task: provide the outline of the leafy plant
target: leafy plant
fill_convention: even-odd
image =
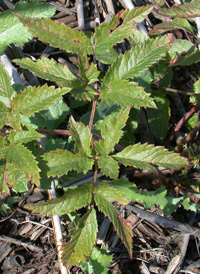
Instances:
[[[168,150],[161,146],[135,143],[135,139],[131,135],[137,126],[134,119],[141,108],[147,108],[147,114],[150,125],[155,136],[165,139],[170,115],[169,103],[161,89],[169,86],[171,79],[166,76],[171,69],[167,66],[174,57],[173,45],[170,49],[170,41],[167,36],[152,38],[143,37],[133,26],[142,21],[152,11],[153,5],[122,12],[113,17],[108,24],[100,24],[93,33],[74,30],[50,19],[27,17],[16,8],[15,15],[9,13],[19,25],[22,30],[27,33],[26,39],[22,41],[14,40],[2,45],[2,50],[11,42],[18,44],[25,42],[32,37],[36,37],[52,46],[78,55],[78,75],[68,67],[60,64],[54,60],[43,57],[35,62],[28,58],[13,61],[18,65],[33,72],[37,76],[51,82],[55,82],[57,86],[27,87],[18,93],[11,87],[9,76],[0,63],[0,121],[1,133],[0,140],[1,172],[0,191],[9,193],[9,187],[15,187],[18,183],[30,182],[40,186],[40,182],[49,178],[61,178],[72,171],[85,174],[89,171],[94,171],[94,181],[75,188],[69,188],[62,197],[38,204],[30,204],[25,207],[35,212],[48,215],[61,214],[68,214],[83,208],[85,212],[78,222],[76,227],[70,231],[69,240],[63,249],[63,260],[69,266],[81,263],[90,255],[91,266],[96,259],[96,253],[100,252],[95,246],[98,228],[97,219],[97,212],[101,211],[113,224],[116,231],[132,257],[132,224],[125,219],[121,218],[114,207],[113,202],[117,202],[120,206],[125,206],[132,200],[145,202],[148,207],[152,205],[152,197],[158,198],[157,203],[165,210],[170,203],[172,211],[180,204],[180,199],[175,201],[169,200],[166,196],[166,191],[161,190],[151,193],[139,192],[135,185],[123,177],[119,178],[119,170],[121,165],[139,169],[145,169],[156,171],[157,167],[161,168],[178,169],[187,166],[187,160],[179,155]],[[49,133],[48,129],[54,129],[68,117],[69,109],[63,97],[68,101],[73,100],[77,105],[86,104],[91,107],[91,111],[81,118],[85,123],[81,122],[70,116],[67,134],[72,137],[66,140],[47,141],[48,147],[45,153],[37,148],[36,140],[43,137],[42,133]],[[129,41],[129,49],[123,54],[118,54],[114,47],[125,40]],[[109,65],[109,69],[103,73],[98,69],[98,61]],[[121,137],[126,146],[121,152],[117,151],[116,144],[120,143]],[[161,91],[153,92],[150,85],[154,79]],[[101,181],[96,178],[99,170],[108,180]],[[164,123],[162,133],[157,132],[156,123]],[[107,266],[102,254],[103,266]],[[157,66],[161,69],[162,73],[158,73]],[[104,111],[102,104],[106,106]]]

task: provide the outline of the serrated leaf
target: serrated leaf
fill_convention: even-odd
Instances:
[[[164,97],[161,93],[157,92],[155,92],[154,95],[154,102],[156,103],[157,109],[150,109],[150,108],[145,111],[147,111],[148,121],[154,135],[159,138],[163,140],[166,136],[168,131],[170,114],[169,102],[167,98]]]
[[[105,246],[102,248],[101,249],[95,246],[89,258],[85,261],[79,264],[82,270],[86,274],[108,274],[109,269],[108,268],[108,267],[112,260],[112,255],[110,255],[108,250],[107,250]]]
[[[96,28],[95,41],[95,47],[96,59],[97,59],[106,64],[110,64],[116,60],[117,56],[117,55],[115,51],[112,47],[118,43],[123,42],[124,38],[127,38],[130,34],[133,25],[143,20],[151,11],[153,7],[154,6],[150,6],[146,7],[143,7],[129,11],[125,11],[121,14],[119,13],[110,20],[108,24],[104,23],[100,25]],[[122,25],[118,27],[116,27],[119,19],[120,17],[124,19],[124,21]]]
[[[194,96],[190,96],[190,103],[193,103],[191,104],[196,105],[200,100],[200,79],[198,79],[193,85],[193,91],[195,95]]]
[[[10,78],[4,67],[4,66],[0,61],[0,96],[7,97],[7,98],[11,98],[12,94],[11,83]]]
[[[164,23],[156,24],[152,30],[149,31],[150,35],[160,35],[166,32],[172,31],[174,30],[181,29],[185,31],[191,33],[189,34],[194,34],[192,33],[190,27],[188,30],[187,26],[185,26],[181,24],[179,24],[175,22],[166,22]]]
[[[200,13],[200,2],[198,1],[193,1],[189,3],[185,3],[183,4],[178,6],[174,6],[170,8],[165,8],[158,10],[158,13],[163,15],[173,17],[190,18],[198,17]]]
[[[123,107],[131,106],[139,109],[141,107],[150,107],[155,108],[156,106],[153,101],[149,94],[144,91],[142,87],[138,86],[137,83],[133,82],[129,82],[128,80],[119,80],[116,79],[107,84],[107,86],[103,86],[100,90],[100,95],[101,99],[105,101],[108,105],[114,103]]]
[[[132,29],[129,37],[128,40],[133,47],[135,47],[137,45],[141,44],[145,44],[147,40],[148,42],[149,38],[150,37],[148,37],[137,29],[133,28],[135,29]]]
[[[166,36],[162,36],[164,37],[148,40],[145,44],[141,44],[132,48],[131,50],[126,52],[124,55],[120,55],[115,63],[112,64],[107,73],[103,81],[106,84],[114,80],[123,79],[133,78],[134,76],[138,76],[141,72],[145,71],[145,70],[164,56],[169,48],[168,43],[169,45],[169,40]]]
[[[100,103],[96,108],[94,119],[95,129],[96,127],[97,123],[101,123],[101,121],[104,121],[104,118],[114,112],[118,110],[119,113],[120,107],[115,104],[108,106],[105,101],[104,101]],[[80,120],[84,123],[84,124],[89,125],[90,118],[91,114],[91,111],[88,112],[82,116]],[[96,130],[100,130],[102,128],[99,128]],[[105,123],[106,125],[106,122]],[[103,129],[103,126],[102,127]]]
[[[117,213],[113,205],[109,202],[109,198],[107,198],[104,194],[102,197],[101,193],[97,194],[97,192],[94,197],[95,201],[96,204],[99,210],[101,211],[110,219],[114,226],[117,233],[122,240],[124,244],[128,250],[130,256],[132,259],[132,238],[133,236],[132,227],[131,223],[120,217]]]
[[[150,6],[144,6],[137,8],[135,8],[131,10],[125,10],[122,14],[121,16],[125,23],[126,22],[130,20],[134,20],[135,23],[139,23],[143,21],[148,15],[149,14],[150,14],[153,9],[153,5],[148,5]]]
[[[95,142],[95,146],[96,150],[99,155],[103,155],[105,156],[112,152],[114,147],[116,143],[118,143],[122,134],[123,133],[121,129],[126,125],[126,121],[127,121],[129,113],[130,108],[126,108],[126,109],[118,113],[119,114],[115,117],[114,118],[111,114],[109,117],[106,117],[106,123],[101,131],[102,140],[98,141]]]
[[[8,139],[11,145],[13,144],[22,143],[26,143],[33,140],[44,137],[44,136],[33,129],[30,128],[29,130],[25,131],[26,130],[21,131],[17,131],[11,130],[9,135]]]
[[[118,162],[114,160],[111,156],[99,156],[98,159],[98,166],[101,170],[101,171],[104,175],[109,177],[113,179],[116,179],[118,176],[119,171],[119,167]]]
[[[70,130],[72,134],[72,136],[75,142],[75,153],[76,153],[82,156],[90,156],[91,154],[91,143],[92,135],[89,129],[89,127],[85,126],[83,123],[77,122],[74,120],[72,116],[70,118]]]
[[[17,130],[21,130],[21,125],[20,121],[21,115],[19,112],[13,111],[11,112],[9,112],[7,116],[7,125],[10,125],[13,129]]]
[[[1,101],[0,104],[0,127],[2,127],[7,124],[6,117],[7,119],[8,114],[10,111]]]
[[[103,182],[114,187],[122,194],[128,199],[134,201],[145,204],[146,208],[151,208],[153,205],[158,204],[162,210],[168,205],[168,202],[166,198],[167,191],[164,187],[159,189],[155,191],[143,191],[139,190],[135,184],[131,182],[130,183],[126,177],[123,177],[119,179],[114,181],[105,181]]]
[[[160,166],[163,167],[176,169],[187,166],[187,162],[186,158],[181,157],[179,154],[171,152],[164,148],[159,146],[155,147],[153,145],[143,144],[135,144],[135,145],[125,148],[122,152],[118,153],[112,157],[119,161],[126,166],[131,166],[142,169],[148,169],[155,170],[154,165]]]
[[[79,209],[86,206],[91,203],[92,197],[92,184],[85,184],[85,185],[78,187],[74,189],[68,189],[66,193],[60,198],[52,199],[44,203],[31,204],[27,204],[25,207],[30,210],[37,213],[44,214],[49,216],[59,214],[61,215],[66,214]]]
[[[45,119],[45,123],[44,124],[43,122],[41,127],[44,127],[48,129],[55,129],[61,124],[62,124],[68,115],[69,113],[69,107],[64,103],[62,99],[61,99],[57,101],[51,106],[47,109],[42,111],[40,111],[38,115],[40,115]],[[36,116],[37,118],[37,115]]]
[[[101,197],[109,202],[115,202],[119,203],[123,205],[127,205],[130,201],[122,194],[117,190],[111,186],[104,184],[99,184],[99,185],[95,187],[94,191],[95,195],[100,195]]]
[[[97,65],[92,63],[89,68],[86,72],[86,76],[88,80],[88,84],[94,83],[94,82],[98,81],[98,76],[99,78],[100,71],[98,71],[97,66]]]
[[[9,188],[8,188],[6,180],[6,165],[1,165],[0,168],[0,195],[4,194],[2,193],[10,194]]]
[[[41,19],[34,18],[30,18],[18,15],[19,19],[29,31],[32,35],[38,37],[42,41],[49,43],[51,46],[65,50],[72,53],[79,53],[87,55],[88,54],[92,54],[92,46],[89,38],[81,31],[71,29],[71,28],[52,20],[43,18]]]
[[[96,92],[93,87],[88,85],[86,87],[85,84],[83,82],[79,81],[79,82],[77,81],[75,86],[73,88],[70,93],[76,100],[81,101],[90,101],[95,99]]]
[[[39,173],[39,169],[36,162],[35,158],[31,152],[31,151],[27,149],[27,148],[20,144],[14,144],[16,145],[12,145],[6,146],[3,150],[3,158],[10,162],[16,169],[29,176],[29,178],[31,181],[39,186],[39,180],[40,178]]]
[[[27,42],[28,42],[28,40],[32,38],[32,36],[28,31],[20,22],[13,12],[16,12],[25,16],[36,17],[45,17],[47,18],[53,16],[56,10],[56,8],[51,5],[47,3],[42,3],[38,1],[30,2],[21,1],[20,3],[17,3],[15,9],[12,9],[8,11],[2,12],[0,15],[0,55],[9,44],[13,43],[17,45],[21,45]]]
[[[61,98],[61,96],[69,92],[71,88],[61,88],[63,89],[53,87],[53,86],[47,87],[49,86],[45,85],[41,87],[29,87],[24,90],[19,94],[16,95],[13,100],[11,104],[14,111],[17,111],[25,115],[30,115],[40,111],[50,106],[59,99]]]
[[[4,176],[4,185],[6,185],[6,184],[10,186],[15,187],[16,183],[26,183],[30,181],[30,177],[21,170],[18,170],[14,164],[7,161],[5,165]]]
[[[43,58],[39,59],[35,62],[28,58],[19,59],[15,59],[14,62],[20,66],[25,69],[27,69],[35,73],[37,76],[49,81],[54,81],[59,85],[60,82],[62,82],[62,86],[68,87],[72,87],[73,86],[73,82],[77,79],[73,73],[71,72],[67,66],[64,66],[52,59],[49,59],[45,57],[41,57]]]
[[[97,226],[96,211],[94,208],[90,208],[92,209],[86,213],[79,221],[77,230],[76,228],[71,236],[71,240],[63,247],[62,261],[66,262],[66,260],[69,267],[81,262],[85,260],[91,253],[96,240],[97,230]]]
[[[85,173],[92,168],[92,167],[94,160],[92,159],[87,158],[87,157],[75,154],[67,150],[58,149],[58,150],[47,153],[42,157],[44,162],[42,163],[41,163],[45,173],[46,170],[48,177],[53,176],[61,176],[68,173],[69,171],[74,170]]]

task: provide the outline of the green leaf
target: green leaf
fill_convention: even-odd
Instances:
[[[9,195],[10,193],[9,189],[7,185],[6,178],[6,164],[2,165],[0,167],[0,194],[1,196],[4,192],[5,193]]]
[[[17,3],[15,9],[12,9],[8,11],[2,12],[0,15],[0,55],[9,44],[13,43],[17,45],[21,45],[27,42],[28,42],[28,40],[32,38],[32,36],[28,31],[20,22],[13,12],[16,12],[25,16],[36,17],[45,17],[47,18],[53,16],[56,10],[56,8],[51,5],[47,3],[41,3],[40,1],[28,2],[22,1],[19,3]]]
[[[200,79],[198,79],[193,85],[193,91],[195,95],[194,96],[190,96],[190,103],[193,103],[191,104],[196,105],[200,100]]]
[[[55,81],[59,86],[59,83],[62,83],[62,86],[68,87],[72,87],[73,86],[73,82],[77,79],[75,75],[71,72],[67,66],[64,66],[52,59],[49,59],[45,57],[40,58],[42,59],[37,59],[36,63],[29,58],[17,59],[13,61],[20,66],[25,69],[27,69],[35,73],[37,76],[49,81]]]
[[[82,270],[86,274],[108,274],[109,269],[108,268],[108,267],[112,260],[112,255],[110,255],[105,246],[101,249],[95,246],[92,252],[92,253],[86,261],[80,263],[80,266]]]
[[[131,10],[125,10],[122,14],[121,16],[125,24],[128,21],[132,20],[136,23],[140,23],[141,22],[150,14],[153,9],[153,5],[148,5],[150,6],[144,6],[137,8],[135,8]]]
[[[45,85],[41,87],[29,87],[24,90],[19,94],[16,95],[11,104],[14,111],[18,111],[23,114],[27,115],[31,115],[50,106],[56,101],[61,98],[61,96],[69,92],[71,90],[68,88],[64,88],[60,89],[60,88],[56,89],[52,86],[48,87],[49,86]]]
[[[86,76],[88,80],[88,84],[94,83],[95,82],[99,80],[98,78],[100,73],[97,68],[97,65],[96,65],[92,63],[89,68],[86,72]]]
[[[18,170],[14,164],[7,161],[5,167],[4,174],[4,178],[5,182],[4,183],[9,185],[13,187],[15,187],[18,182],[19,186],[18,188],[20,188],[20,184],[22,184],[30,182],[30,178],[27,174],[22,171],[24,170]]]
[[[19,112],[11,111],[13,112],[9,112],[7,116],[7,125],[10,125],[13,129],[17,130],[21,130],[21,125],[20,121],[21,115]]]
[[[95,193],[94,200],[95,198],[95,202],[99,210],[101,211],[110,219],[114,226],[119,236],[122,240],[124,244],[128,250],[130,256],[132,259],[132,238],[133,236],[132,227],[131,223],[126,220],[121,218],[117,213],[114,207],[109,201],[111,200],[109,195],[111,194],[109,193],[107,198],[106,193]]]
[[[75,142],[75,153],[82,156],[90,156],[91,154],[91,143],[92,135],[89,129],[90,128],[86,126],[82,123],[78,123],[74,120],[72,116],[70,118],[70,130],[72,134],[72,136]]]
[[[119,114],[115,117],[114,118],[111,114],[109,117],[106,117],[106,123],[101,131],[102,140],[98,141],[95,142],[95,147],[98,154],[101,155],[105,156],[112,152],[114,147],[116,143],[118,143],[123,132],[121,129],[126,125],[126,121],[127,121],[130,109],[131,108],[126,108],[126,109],[118,113]]]
[[[169,40],[166,36],[162,36],[164,37],[148,40],[145,44],[141,44],[133,48],[129,51],[127,51],[124,55],[120,55],[115,63],[112,64],[103,80],[104,84],[108,84],[114,80],[131,78],[138,75],[142,72],[148,69],[151,65],[155,63],[164,56],[169,48],[168,43],[169,45]]]
[[[113,179],[116,179],[118,176],[119,170],[119,166],[117,162],[110,156],[99,156],[98,159],[98,165],[101,170],[101,171],[104,175],[109,177]]]
[[[125,11],[121,14],[119,13],[110,20],[109,23],[104,23],[100,25],[96,28],[95,41],[95,49],[96,59],[97,59],[106,64],[110,64],[115,61],[117,57],[117,53],[114,51],[112,47],[118,43],[123,42],[124,38],[127,38],[130,34],[133,25],[139,22],[144,20],[144,19],[151,11],[153,7],[154,6],[150,6],[146,7],[142,7],[138,9],[135,9],[131,11]],[[123,18],[124,21],[122,25],[118,27],[116,27],[120,17]]]
[[[100,123],[105,120],[104,119],[104,118],[112,113],[118,111],[119,113],[120,107],[115,104],[108,106],[105,101],[104,101],[100,103],[96,108],[94,119],[94,124],[98,123],[96,122]],[[88,112],[82,116],[80,120],[84,123],[84,124],[89,125],[90,118],[91,114],[91,111]],[[96,126],[95,124],[95,128],[96,130]],[[103,125],[102,129],[104,127]],[[99,130],[98,128],[97,130]],[[106,125],[106,122],[105,123]]]
[[[99,184],[99,185],[95,187],[94,191],[95,195],[99,195],[104,199],[109,202],[115,202],[119,203],[123,205],[127,205],[129,202],[129,200],[122,195],[119,191],[111,186],[104,184]]]
[[[200,2],[198,1],[193,1],[189,3],[185,3],[183,4],[178,6],[174,6],[170,8],[165,8],[158,10],[158,13],[163,15],[172,17],[191,18],[198,17],[200,13]]]
[[[7,119],[6,119],[10,111],[1,101],[0,103],[0,127],[2,127],[7,124]]]
[[[148,37],[137,29],[133,28],[130,33],[130,38],[129,36],[128,40],[133,47],[135,47],[137,45],[141,44],[145,44],[147,40],[148,42],[149,38],[150,37]]]
[[[35,158],[31,152],[31,151],[27,149],[27,148],[20,144],[13,144],[15,145],[6,146],[3,150],[3,158],[10,162],[15,168],[28,176],[31,181],[39,186],[39,180],[40,178],[39,173],[39,169],[36,162]]]
[[[9,135],[8,139],[11,145],[19,143],[26,143],[33,140],[44,137],[45,136],[37,132],[33,129],[30,128],[29,130],[17,131],[11,130]]]
[[[157,92],[155,92],[153,93],[154,97],[153,96],[155,104],[156,102],[157,109],[147,109],[146,112],[147,110],[148,121],[152,130],[153,134],[157,137],[161,139],[164,139],[166,136],[168,132],[169,123],[170,113],[169,103],[168,99],[164,97],[161,93]]]
[[[111,186],[114,187],[129,200],[130,200],[145,204],[146,208],[151,208],[153,205],[158,204],[162,210],[167,207],[168,203],[167,199],[166,198],[167,191],[165,187],[161,187],[161,188],[155,191],[143,191],[139,190],[135,184],[131,182],[130,183],[126,177],[119,178],[121,179],[110,181],[104,181],[104,183],[106,183]]]
[[[126,80],[118,80],[116,79],[107,84],[107,86],[103,86],[100,91],[100,95],[101,99],[105,101],[108,104],[117,103],[115,104],[122,106],[120,107],[125,107],[129,106],[134,107],[139,109],[141,107],[150,107],[155,108],[156,106],[153,101],[149,94],[144,91],[142,87],[138,86],[136,82],[130,82]]]
[[[92,159],[87,158],[87,157],[75,154],[67,150],[58,149],[58,150],[47,153],[42,157],[44,162],[40,163],[42,164],[42,170],[43,168],[45,173],[46,171],[48,177],[53,176],[61,176],[68,173],[69,171],[74,170],[85,173],[92,168],[92,167],[94,160]]]
[[[97,227],[96,212],[94,208],[90,208],[92,209],[86,213],[79,221],[78,226],[73,232],[71,236],[71,240],[63,247],[63,250],[62,261],[66,262],[66,260],[69,267],[81,262],[85,260],[87,256],[89,256],[92,252],[92,250],[96,240],[97,231]]]
[[[62,99],[60,99],[53,104],[53,106],[51,106],[47,109],[39,112],[39,116],[40,114],[45,120],[45,124],[42,120],[42,126],[39,127],[44,127],[48,129],[55,129],[61,124],[62,124],[68,115],[69,113],[69,107],[64,103]],[[32,120],[31,117],[30,119]]]
[[[188,29],[188,26],[186,26],[182,24],[181,23],[183,22],[176,23],[176,21],[174,22],[166,22],[158,24],[156,24],[152,30],[149,31],[150,35],[160,35],[166,32],[172,31],[174,30],[181,29],[185,31],[190,33],[191,34],[193,34],[193,31],[191,32],[191,28]]]
[[[51,46],[65,50],[72,53],[79,53],[87,55],[88,54],[92,54],[92,46],[89,38],[81,31],[71,29],[71,28],[52,20],[43,18],[41,19],[24,17],[19,15],[18,17],[19,19],[29,31],[32,35],[38,37],[42,41],[49,43]]]
[[[176,169],[187,166],[187,162],[186,158],[184,158],[177,154],[169,151],[160,146],[154,147],[153,145],[143,144],[135,144],[135,145],[127,147],[121,152],[113,156],[114,158],[115,159],[119,161],[126,166],[131,166],[142,169],[148,169],[155,170],[154,166],[152,165],[155,165],[163,167]]]
[[[0,61],[0,96],[7,97],[7,98],[11,98],[12,94],[12,92],[10,78],[4,67],[4,66]]]
[[[72,189],[68,189],[66,193],[60,198],[52,199],[44,203],[28,204],[25,207],[30,210],[36,213],[44,214],[49,216],[59,214],[63,215],[74,211],[86,206],[91,203],[92,197],[92,184],[85,184],[85,185]]]

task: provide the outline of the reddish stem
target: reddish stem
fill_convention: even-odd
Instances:
[[[179,131],[180,129],[189,118],[199,109],[200,109],[200,101],[199,103],[191,108],[190,111],[187,112],[180,120],[177,124],[174,130],[169,137],[165,144],[166,147],[170,142],[171,142],[174,137],[175,133]]]

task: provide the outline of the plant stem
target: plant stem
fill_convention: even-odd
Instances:
[[[90,118],[89,127],[91,134],[92,132],[92,130],[94,118],[96,109],[96,104],[97,106],[96,100],[94,100],[92,106],[92,107]]]

